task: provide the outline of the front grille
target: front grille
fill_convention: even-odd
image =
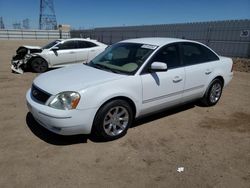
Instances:
[[[34,98],[39,102],[45,104],[48,99],[52,95],[42,90],[34,85],[32,85],[31,92],[32,97]]]

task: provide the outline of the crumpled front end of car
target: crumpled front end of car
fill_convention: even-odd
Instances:
[[[39,53],[43,50],[38,48],[37,47],[33,49],[34,48],[29,48],[25,46],[22,46],[18,48],[16,52],[16,53],[15,57],[14,55],[11,61],[11,69],[16,73],[23,74],[23,72],[27,67],[29,60],[33,57],[37,56],[38,55],[34,53]]]

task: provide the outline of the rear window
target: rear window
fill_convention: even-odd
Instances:
[[[78,41],[78,48],[87,48],[96,47],[97,45],[91,42],[85,41]]]
[[[213,61],[215,61],[219,59],[216,54],[215,54],[209,49],[202,45],[194,43],[182,43],[182,54],[184,62],[187,65],[191,65],[195,64],[208,62]]]

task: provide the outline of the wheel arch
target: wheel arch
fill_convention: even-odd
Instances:
[[[123,100],[127,102],[131,107],[133,115],[132,119],[133,118],[135,118],[136,114],[136,106],[133,100],[128,97],[122,96],[117,96],[113,97],[107,100],[101,104],[95,114],[92,124],[91,130],[91,134],[92,134],[95,128],[94,123],[96,119],[98,113],[103,106],[110,102],[114,100]]]
[[[137,111],[136,105],[134,101],[128,97],[124,96],[117,96],[113,97],[107,100],[101,104],[96,113],[97,114],[98,112],[103,106],[111,101],[116,100],[123,100],[127,102],[130,106],[132,110],[133,114],[133,119],[136,115]]]
[[[222,87],[224,87],[224,83],[225,83],[223,76],[222,76],[218,74],[217,74],[211,78],[208,80],[207,79],[206,88],[204,91],[202,96],[204,97],[204,96],[208,90],[211,84],[215,79],[220,79],[218,80],[222,81]]]
[[[36,54],[37,55],[32,54],[34,55],[28,60],[27,64],[29,64],[29,67],[31,63],[34,59],[39,58],[40,58],[47,62],[48,66],[48,67],[52,67],[51,66],[48,60],[41,56]]]
[[[224,86],[224,82],[225,82],[223,77],[219,75],[220,76],[216,76],[212,81],[216,79],[219,79],[222,83],[223,88]]]
[[[214,106],[219,100],[222,94],[222,91],[224,86],[224,82],[225,82],[223,77],[221,75],[217,75],[219,76],[216,76],[210,81],[208,86],[203,96],[200,100],[201,104],[208,107],[209,106]],[[209,93],[211,89],[211,87],[215,81],[215,80],[219,80],[221,82],[222,86],[220,95],[218,100],[216,101],[215,102],[215,103],[208,101],[208,99],[207,99],[210,94]]]

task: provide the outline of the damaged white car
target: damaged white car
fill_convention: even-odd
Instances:
[[[11,68],[14,72],[22,74],[25,69],[31,68],[34,72],[41,73],[46,71],[50,68],[54,68],[59,67],[70,65],[74,63],[87,63],[95,57],[106,49],[107,45],[99,42],[95,40],[87,39],[69,39],[63,40],[59,39],[52,42],[43,47],[33,46],[22,46],[17,49],[16,54],[12,59],[11,64]]]

